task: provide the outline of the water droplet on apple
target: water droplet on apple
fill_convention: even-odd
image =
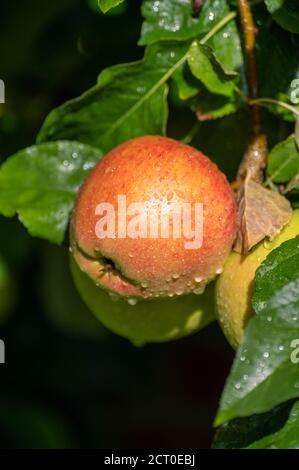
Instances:
[[[203,284],[198,287],[194,289],[193,288],[193,292],[195,295],[199,295],[203,294],[204,290],[205,291],[206,286],[207,285]]]
[[[176,291],[176,295],[180,296],[181,295],[183,294],[183,290],[180,289]]]
[[[271,248],[271,243],[268,239],[264,239],[263,243],[263,247],[269,251]]]
[[[113,293],[111,293],[110,291],[109,296],[113,302],[116,302],[120,300],[119,296],[117,294]]]

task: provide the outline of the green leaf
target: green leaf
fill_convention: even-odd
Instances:
[[[269,11],[272,15],[275,20],[279,25],[293,33],[299,33],[299,9],[298,0],[265,0],[265,3]]]
[[[225,449],[250,448],[253,443],[257,445],[265,436],[270,437],[278,431],[283,430],[288,420],[294,401],[289,401],[289,402],[279,405],[266,413],[257,414],[244,418],[237,418],[221,426],[217,431],[212,447],[215,449]]]
[[[217,426],[236,417],[249,416],[253,414],[267,411],[278,404],[295,397],[299,396],[299,374],[296,353],[299,345],[293,341],[299,339],[299,237],[284,242],[280,247],[272,251],[257,271],[256,275],[253,298],[253,306],[256,314],[249,322],[242,342],[237,354],[223,393],[216,421]]]
[[[297,173],[290,181],[286,187],[284,191],[286,193],[298,193],[299,187],[299,173]]]
[[[298,55],[299,41],[297,36],[292,36],[288,33],[274,24],[269,27],[260,28],[257,38],[257,52],[260,88],[260,96],[274,99],[289,103],[291,104],[291,98],[294,92],[292,85],[295,79],[299,79],[299,66]],[[294,121],[294,114],[290,111],[288,111],[279,106],[270,106],[271,111],[280,116],[285,120]]]
[[[145,1],[143,5],[143,12],[145,17],[140,44],[150,44],[159,41],[174,40],[178,42],[183,41],[189,41],[190,45],[194,38],[202,39],[211,33],[217,24],[229,14],[230,10],[226,0],[219,0],[215,1],[209,0],[205,1],[199,15],[194,15],[192,9],[192,2],[188,0],[178,1],[161,0],[160,2],[153,2]],[[230,114],[236,110],[235,105],[219,98],[214,98],[211,92],[206,92],[200,81],[190,77],[190,69],[184,64],[176,70],[173,76],[177,96],[183,101],[198,96],[197,100],[191,102],[191,110],[199,110],[201,114],[212,119]],[[213,51],[213,63],[220,62],[224,70],[243,71],[243,60],[239,36],[235,22],[232,18],[221,28],[209,36],[207,43]],[[244,92],[245,87],[244,74],[241,74],[242,82],[240,86]],[[223,93],[223,85],[219,93]],[[193,104],[199,102],[199,106]]]
[[[145,0],[142,5],[142,13],[145,19],[142,28],[141,37],[139,43],[141,45],[148,45],[163,40],[178,40],[183,41],[195,37],[202,32],[205,27],[206,15],[208,7],[204,8],[199,17],[193,16],[192,0]],[[216,22],[220,19],[217,17]],[[211,3],[209,1],[205,3]]]
[[[253,449],[299,449],[299,402],[296,402],[293,406],[287,421],[281,429],[274,433],[266,436],[250,445],[246,448]]]
[[[98,0],[99,6],[103,12],[104,13],[108,12],[111,9],[117,6],[122,3],[123,3],[124,0]]]
[[[197,117],[201,121],[207,121],[222,118],[237,111],[238,107],[235,99],[228,98],[223,96],[210,93],[208,90],[201,90],[196,97],[191,103],[191,109],[196,112]]]
[[[201,81],[210,92],[228,97],[233,96],[235,87],[233,80],[238,75],[234,72],[225,71],[223,67],[217,59],[211,48],[209,46],[200,44],[198,41],[194,41],[189,49],[188,62],[189,66],[194,76]]]
[[[268,159],[268,163],[267,172],[272,181],[276,183],[284,183],[290,181],[299,171],[299,152],[296,143],[295,138],[292,136],[282,142],[281,142],[274,147],[269,154]]]
[[[92,167],[101,159],[102,155],[100,150],[75,142],[62,141],[54,143],[46,143],[24,149],[8,159],[0,168],[0,213],[8,217],[18,213],[19,218],[26,227],[31,235],[43,238],[55,243],[60,244],[63,240],[72,208],[79,188]]]
[[[183,56],[187,49],[186,45],[165,45],[155,45],[147,49],[144,59],[133,63],[114,66],[103,71],[99,77],[98,84],[81,96],[68,102],[51,112],[47,118],[38,136],[37,142],[62,139],[77,140],[98,147],[106,151],[131,138],[147,134],[165,134],[168,113],[167,104],[167,81],[175,70],[186,60]]]
[[[192,5],[192,0],[162,0],[158,1],[146,0],[143,4],[142,10],[145,21],[143,24],[141,37],[139,44],[144,45],[148,45],[155,42],[168,40],[183,41],[191,40],[195,38],[201,39],[206,34],[211,31],[214,26],[230,12],[227,0],[206,0],[198,16],[193,14]],[[240,40],[235,21],[232,20],[210,38],[208,43],[216,53],[218,59],[227,69],[238,70],[242,66],[243,62]]]
[[[178,96],[180,100],[184,101],[190,99],[198,94],[199,90],[203,88],[202,84],[192,74],[189,67],[187,63],[184,64],[176,70],[172,77],[173,82]]]

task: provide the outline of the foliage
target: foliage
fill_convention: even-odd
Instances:
[[[123,2],[125,0],[98,0],[99,4],[99,5],[101,9],[104,13],[108,12],[110,9],[114,8]]]
[[[78,97],[70,100],[50,112],[38,133],[36,145],[20,150],[6,161],[0,169],[0,213],[8,218],[17,214],[31,235],[59,244],[63,243],[76,195],[87,174],[106,152],[127,139],[146,134],[173,135],[181,138],[180,111],[188,113],[191,130],[184,139],[210,154],[231,178],[241,158],[247,135],[247,90],[241,32],[235,4],[226,0],[205,0],[201,9],[195,9],[192,0],[144,0],[141,7],[144,20],[138,45],[145,47],[144,56],[141,60],[105,68],[94,85]],[[294,361],[295,340],[299,337],[299,237],[286,242],[270,254],[257,272],[254,286],[253,305],[256,314],[250,321],[226,384],[216,420],[219,430],[213,447],[230,448],[299,448],[298,427],[299,368]],[[299,18],[297,2],[290,0],[267,0],[253,3],[252,8],[259,29],[257,50],[260,87],[260,104],[267,107],[264,114],[265,127],[269,121],[271,149],[266,172],[268,184],[287,193],[294,206],[299,206],[299,175],[298,127],[293,135],[295,117],[299,113],[291,99],[294,80],[299,78]],[[123,0],[99,0],[99,5],[104,13],[120,4]]]

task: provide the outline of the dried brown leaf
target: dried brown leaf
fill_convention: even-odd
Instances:
[[[282,229],[289,221],[292,215],[292,211],[290,203],[284,196],[273,190],[266,189],[259,183],[253,179],[248,175],[239,191],[238,199],[239,201],[238,218],[239,226],[236,240],[234,250],[240,253],[246,254],[254,246],[266,237],[272,240]]]

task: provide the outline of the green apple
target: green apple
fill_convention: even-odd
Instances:
[[[95,284],[78,266],[71,255],[70,258],[70,266],[74,282],[83,300],[89,308],[104,325],[115,333],[128,339],[137,346],[152,342],[160,342],[173,340],[196,332],[215,319],[214,302],[214,283],[208,285],[205,292],[200,295],[191,294],[171,299],[147,300],[140,300],[134,305],[130,305],[126,299],[113,299],[109,293]]]
[[[217,315],[220,324],[230,344],[236,349],[240,343],[248,319],[254,314],[251,302],[253,286],[256,270],[266,258],[271,251],[278,247],[285,241],[293,238],[299,235],[299,210],[295,210],[289,223],[273,241],[266,240],[260,243],[250,251],[248,255],[241,255],[233,251],[226,261],[223,273],[220,275],[216,283],[216,305]]]

